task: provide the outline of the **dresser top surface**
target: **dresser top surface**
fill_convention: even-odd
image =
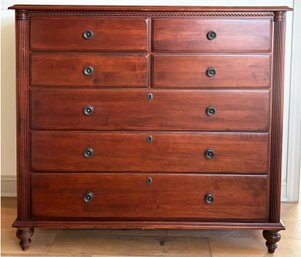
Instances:
[[[245,12],[253,12],[276,11],[289,11],[294,9],[287,6],[116,6],[105,6],[97,5],[99,6],[87,5],[15,5],[8,8],[11,9],[19,10],[40,11],[100,11],[172,11],[179,11],[194,12],[198,11],[209,12],[232,12],[236,11]]]

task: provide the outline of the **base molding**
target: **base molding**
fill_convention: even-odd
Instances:
[[[18,228],[32,228],[30,227],[39,228],[76,228],[85,229],[89,228],[110,229],[177,229],[200,230],[208,230],[206,229],[215,230],[278,230],[285,230],[285,227],[281,221],[278,223],[263,223],[231,222],[212,222],[180,221],[71,221],[64,220],[66,221],[26,221],[16,220],[13,225],[13,227]]]

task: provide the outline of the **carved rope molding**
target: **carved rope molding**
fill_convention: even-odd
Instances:
[[[17,17],[24,19],[24,16],[136,16],[159,17],[207,17],[216,17],[220,16],[229,17],[274,17],[274,12],[170,12],[148,11],[31,11],[17,10]]]

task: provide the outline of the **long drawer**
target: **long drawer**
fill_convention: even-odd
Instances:
[[[271,50],[272,37],[272,19],[203,19],[198,18],[194,19],[153,19],[153,51],[175,51],[192,52],[196,51],[213,52],[238,52],[269,51]]]
[[[169,88],[252,88],[265,88],[270,87],[271,79],[271,55],[186,55],[172,55],[153,55],[153,71],[152,84],[154,87]]]
[[[111,18],[89,17],[47,18],[35,17],[31,19],[30,34],[31,49],[38,50],[81,50],[118,51],[147,51],[147,26],[145,18]]]
[[[140,90],[119,90],[75,89],[71,90],[63,89],[31,89],[31,128],[36,129],[103,130],[197,130],[234,131],[267,131],[269,127],[269,90],[246,90],[242,91],[226,90],[154,90],[150,89]]]
[[[56,132],[36,131],[31,133],[31,169],[38,172],[53,171],[73,172],[77,171],[86,172],[90,171],[97,172],[173,172],[248,173],[256,174],[268,172],[269,135],[261,133],[178,133],[148,132],[100,132],[96,133],[88,132]]]
[[[66,53],[54,54],[34,53],[31,57],[31,84],[34,85],[45,86],[49,85],[54,86],[91,86],[114,87],[147,87],[147,56],[143,55],[125,54],[113,55],[115,54],[102,54],[80,53]]]
[[[76,218],[87,218],[125,220],[187,219],[210,220],[267,220],[267,176],[229,176],[215,175],[209,176],[203,175],[145,174],[57,174],[31,174],[31,183],[32,215],[34,219],[41,219],[46,217],[57,218],[71,217]]]

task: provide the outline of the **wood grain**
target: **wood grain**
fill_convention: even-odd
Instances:
[[[269,113],[270,99],[268,90],[193,90],[115,90],[79,89],[75,90],[61,89],[31,89],[31,129],[88,130],[171,130],[175,131],[184,130],[188,131],[197,130],[226,131],[269,131]],[[86,116],[83,110],[86,106],[94,106],[94,114]],[[213,116],[208,116],[206,111],[209,106],[214,107],[216,112]],[[154,98],[150,101],[146,98],[150,92]]]
[[[217,20],[213,19],[153,19],[153,51],[167,51],[190,52],[200,51],[211,52],[238,52],[243,51],[247,52],[260,51],[271,51],[272,19],[221,19]],[[207,34],[210,30],[216,32],[216,38],[208,41]]]
[[[29,32],[29,20],[26,12],[21,12],[21,14],[16,12],[16,99],[17,103],[16,114],[16,127],[17,136],[16,134],[17,152],[17,184],[18,206],[18,211],[17,213],[18,219],[27,220],[30,216],[30,167],[29,157],[30,153],[29,144],[29,115],[30,117],[29,108],[29,71],[30,67],[29,58],[29,44],[28,40]]]
[[[92,217],[99,219],[114,218],[118,220],[127,219],[131,220],[140,219],[150,219],[194,218],[207,220],[212,219],[263,220],[267,218],[266,204],[267,200],[267,181],[266,176],[217,176],[187,175],[137,174],[71,174],[32,174],[32,213],[35,219],[46,217],[54,218],[71,217],[83,218]],[[83,196],[88,191],[94,192],[94,196],[91,201],[87,203],[83,201]],[[214,201],[212,205],[205,203],[204,197],[209,192],[213,193]],[[153,183],[147,186],[146,182],[147,177],[153,178]]]
[[[274,49],[275,54],[273,66],[273,77],[272,106],[272,120],[271,127],[272,125],[271,138],[271,156],[270,171],[271,169],[270,178],[270,222],[276,222],[280,220],[280,206],[281,194],[280,190],[281,186],[281,176],[282,154],[282,144],[283,122],[283,105],[284,83],[284,63],[285,55],[284,57],[285,43],[285,22],[286,14],[283,12],[277,12],[275,15],[275,26]]]
[[[50,85],[57,86],[61,85],[73,87],[76,86],[91,86],[114,87],[147,87],[147,56],[143,55],[106,55],[85,53],[81,54],[66,53],[62,54],[41,54],[33,54],[31,57],[31,84],[36,85],[45,86]],[[94,73],[88,76],[84,74],[84,68],[91,65],[94,69]]]
[[[227,7],[97,6],[49,6],[19,5],[10,8],[16,10],[17,104],[18,216],[13,226],[19,229],[18,236],[24,249],[28,249],[34,227],[71,228],[222,229],[264,229],[269,251],[273,252],[280,237],[275,232],[285,228],[280,220],[281,159],[285,18],[288,7]],[[83,195],[91,190],[95,196],[89,204],[83,201]],[[83,107],[93,105],[95,111],[92,116],[84,115]],[[213,192],[214,204],[205,203],[204,196]],[[216,69],[216,75],[210,78],[205,74],[210,66]],[[216,112],[213,116],[206,115],[206,108],[213,106]],[[93,38],[85,39],[83,34],[87,29],[93,32]],[[83,74],[86,66],[92,66],[94,74]],[[95,153],[90,157],[83,154],[90,146]],[[213,30],[217,36],[210,41],[206,35]],[[215,153],[211,160],[205,154],[209,148]],[[150,176],[152,183],[145,183]]]
[[[166,55],[154,55],[153,57],[153,75],[152,86],[160,88],[265,88],[270,87],[271,77],[271,55]],[[211,67],[215,68],[217,74],[213,77],[208,77],[207,70]]]
[[[73,219],[51,220],[42,219],[38,220],[27,220],[29,221],[16,220],[13,225],[13,227],[27,227],[50,228],[60,228],[89,229],[141,229],[146,230],[161,229],[172,230],[176,229],[197,230],[259,230],[264,229],[277,230],[286,230],[282,222],[274,223],[266,221],[261,222],[259,221],[254,221],[250,222],[246,221],[196,221],[198,220],[190,221],[181,220],[175,221],[170,220],[158,221],[132,221],[128,220],[124,221],[109,220],[111,221],[97,220],[71,220]]]
[[[31,164],[33,170],[38,171],[62,171],[69,172],[80,171],[84,172],[91,171],[97,171],[124,172],[128,171],[139,172],[196,172],[205,173],[209,172],[216,173],[268,173],[268,152],[269,140],[268,134],[236,133],[183,133],[143,132],[139,133],[135,132],[117,132],[113,133],[107,132],[94,133],[90,132],[37,132],[32,132],[31,139],[31,151],[32,155]],[[215,157],[212,159],[206,159],[204,154],[209,147],[215,151]],[[95,152],[93,156],[89,158],[85,158],[83,154],[88,147],[92,147]],[[153,142],[148,142],[147,138],[150,134],[153,138]]]
[[[58,10],[69,11],[81,11],[81,12],[90,10],[91,11],[159,11],[163,12],[168,11],[191,12],[196,11],[205,12],[203,11],[210,12],[256,12],[262,12],[285,11],[289,11],[294,9],[287,6],[129,6],[123,5],[125,6],[93,5],[26,5],[18,4],[13,6],[9,7],[9,9],[22,10],[34,10],[45,11],[49,10],[54,11]]]
[[[147,39],[146,22],[145,18],[120,18],[122,17],[108,19],[104,18],[92,17],[86,18],[71,17],[67,18],[57,18],[53,19],[45,18],[31,18],[31,49],[38,50],[77,50],[120,51],[147,51]],[[83,33],[87,30],[91,30],[94,34],[93,38],[87,40],[83,37]]]

